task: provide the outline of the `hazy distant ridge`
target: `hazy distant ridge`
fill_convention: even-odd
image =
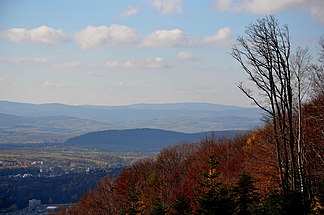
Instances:
[[[145,119],[154,117],[177,116],[181,115],[184,116],[194,114],[190,116],[208,116],[212,113],[216,115],[225,115],[242,114],[242,111],[250,116],[255,116],[259,114],[258,109],[254,108],[249,108],[206,103],[183,103],[161,104],[139,104],[120,106],[105,106],[83,105],[77,106],[52,103],[54,104],[35,104],[0,101],[0,113],[22,116],[31,116],[35,117],[46,116],[71,116],[81,118],[85,118],[103,121],[115,121],[135,119]]]
[[[146,128],[162,129],[187,133],[195,133],[208,131],[231,130],[242,130],[251,129],[260,123],[260,111],[256,108],[248,108],[205,103],[185,103],[163,104],[140,104],[121,106],[100,106],[84,105],[78,106],[59,104],[34,104],[0,101],[0,143],[27,143],[50,142],[63,141],[74,136],[93,131],[119,129]]]

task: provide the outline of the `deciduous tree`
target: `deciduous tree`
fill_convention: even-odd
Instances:
[[[255,104],[265,112],[269,120],[266,121],[272,126],[273,132],[273,140],[276,149],[277,163],[282,189],[285,193],[296,192],[307,193],[309,189],[305,183],[305,179],[304,164],[305,160],[304,145],[302,139],[303,131],[302,118],[302,103],[303,97],[306,93],[310,60],[307,50],[301,49],[297,50],[295,55],[292,54],[289,31],[287,26],[280,26],[278,21],[272,16],[258,20],[255,24],[251,24],[247,29],[244,36],[240,36],[237,40],[237,44],[233,46],[232,55],[240,64],[245,72],[248,76],[254,90],[252,90],[241,83],[239,87],[247,97],[251,99]]]

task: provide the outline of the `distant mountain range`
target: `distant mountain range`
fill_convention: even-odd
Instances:
[[[121,152],[155,152],[159,151],[164,148],[178,144],[185,143],[198,142],[204,138],[211,136],[213,134],[217,137],[232,137],[239,134],[244,131],[227,131],[205,132],[190,134],[178,132],[162,130],[160,129],[151,129],[143,128],[141,129],[111,130],[92,132],[86,134],[71,138],[66,141],[65,145],[74,146],[98,150],[98,151]]]
[[[70,137],[86,133],[92,131],[104,130],[111,128],[108,123],[104,123],[97,121],[89,119],[81,119],[73,117],[67,116],[46,116],[40,117],[20,116],[4,114],[0,113],[0,143],[33,143],[56,142],[63,142]]]
[[[149,128],[169,130],[187,133],[194,133],[210,131],[233,130],[242,130],[251,129],[260,124],[260,110],[256,108],[250,108],[204,103],[186,103],[164,104],[140,104],[121,106],[99,106],[83,105],[79,106],[59,104],[35,104],[0,101],[0,143],[27,143],[62,142],[72,137],[94,131],[118,129]]]

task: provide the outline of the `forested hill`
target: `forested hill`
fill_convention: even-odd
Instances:
[[[143,152],[154,151],[158,151],[166,147],[187,142],[198,142],[202,139],[209,136],[214,135],[218,137],[226,136],[227,137],[232,137],[245,131],[232,130],[228,131],[224,131],[204,132],[191,134],[157,129],[140,128],[142,129],[111,130],[92,132],[86,134],[71,138],[65,142],[66,144],[76,146],[84,147],[94,149],[101,151],[138,151]]]

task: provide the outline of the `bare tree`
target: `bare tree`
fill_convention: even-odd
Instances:
[[[312,85],[313,97],[318,97],[324,95],[324,36],[322,36],[319,41],[319,63],[313,66],[313,68]]]
[[[301,117],[302,111],[302,102],[307,94],[308,84],[306,80],[308,80],[310,64],[311,59],[307,49],[298,49],[295,55],[291,54],[291,46],[288,26],[281,27],[278,22],[272,15],[263,19],[259,20],[254,24],[249,25],[244,36],[238,37],[237,44],[233,46],[232,52],[232,56],[238,61],[249,78],[250,88],[248,88],[241,83],[238,86],[243,92],[250,99],[267,114],[274,133],[274,142],[276,149],[278,169],[281,182],[281,186],[284,192],[294,191],[299,192],[304,192],[305,188],[303,181],[303,162],[302,123]],[[251,86],[255,89],[251,91]],[[252,93],[258,92],[257,95]]]
[[[311,82],[311,77],[313,69],[311,65],[311,56],[309,53],[308,49],[303,49],[298,47],[295,53],[292,58],[291,62],[292,76],[294,97],[295,108],[296,122],[295,121],[296,129],[297,163],[297,168],[298,174],[296,177],[300,183],[296,184],[300,187],[297,187],[300,192],[307,194],[308,189],[305,191],[306,178],[305,177],[306,173],[305,172],[305,161],[306,163],[305,157],[303,135],[303,104],[309,96],[309,90]]]

